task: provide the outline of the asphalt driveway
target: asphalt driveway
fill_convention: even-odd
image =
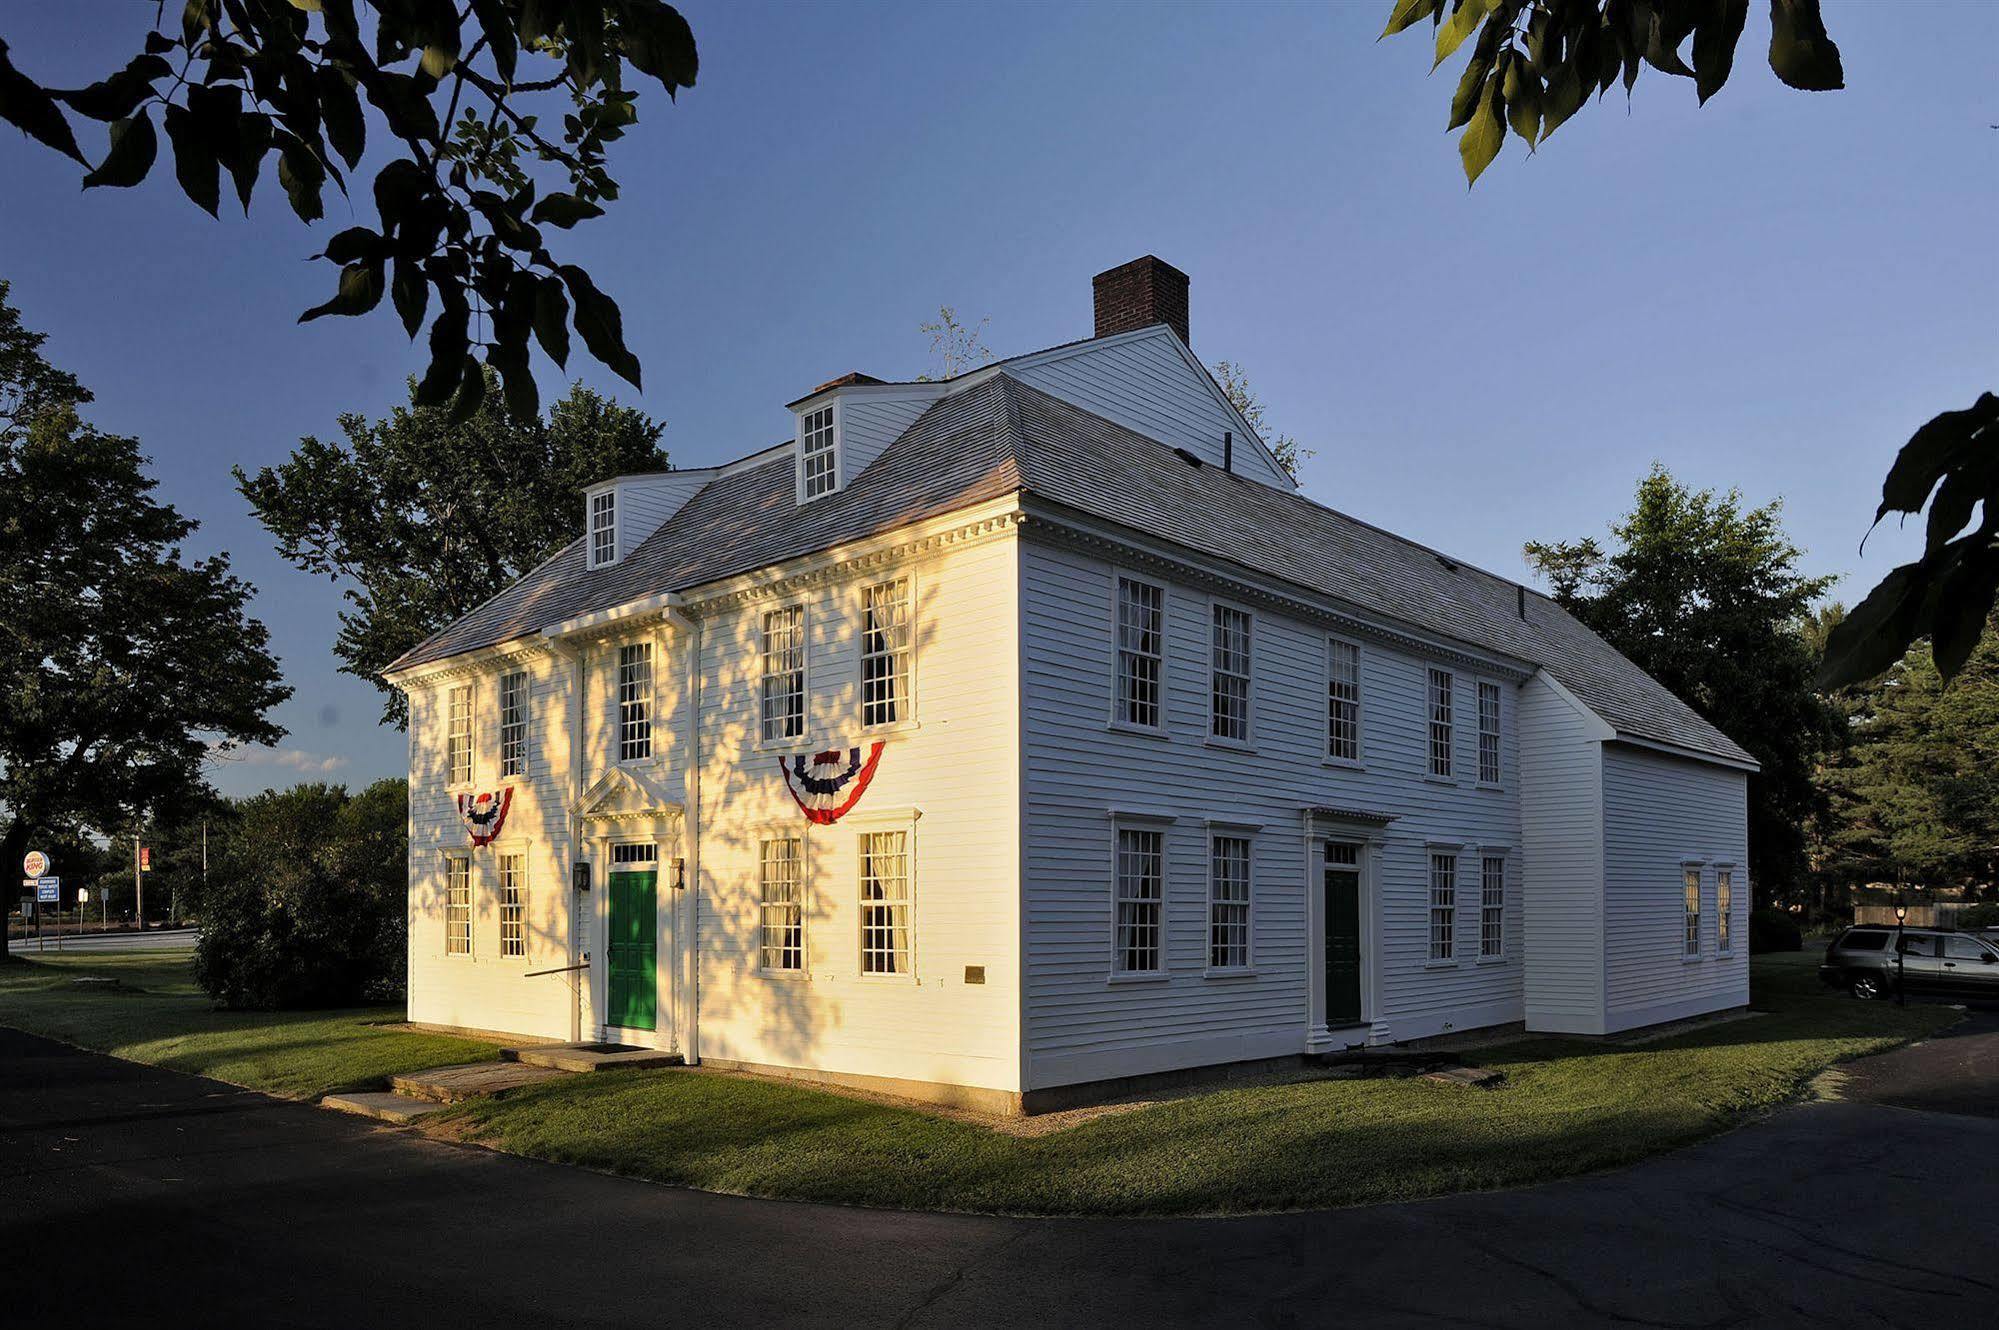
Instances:
[[[855,1210],[711,1196],[464,1148],[0,1029],[0,1249],[8,1252],[8,1323],[41,1327],[147,1325],[181,1317],[206,1325],[372,1326],[637,1325],[910,1325],[1475,1324],[1480,1325],[1983,1324],[1999,1297],[1999,1227],[1986,1221],[1999,1194],[1999,1119],[1860,1101],[1799,1106],[1701,1146],[1608,1175],[1522,1190],[1384,1207],[1234,1220],[1042,1221]],[[1960,1047],[1986,1059],[1999,1033],[1988,1028]]]

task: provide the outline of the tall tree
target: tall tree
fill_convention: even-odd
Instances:
[[[226,556],[190,560],[181,546],[197,525],[157,499],[136,440],[97,432],[77,415],[81,386],[41,361],[39,336],[23,331],[0,286],[0,401],[14,405],[0,432],[0,866],[11,874],[34,836],[116,832],[131,826],[144,812],[197,786],[212,747],[274,742],[284,733],[266,714],[290,694],[267,647],[267,633],[245,608],[253,589],[232,575]]]
[[[1628,96],[1644,68],[1691,80],[1703,105],[1728,83],[1750,6],[1748,0],[1391,0],[1385,37],[1429,20],[1435,29],[1435,69],[1469,44],[1469,54],[1451,101],[1447,129],[1464,129],[1458,147],[1467,179],[1474,183],[1500,150],[1509,129],[1534,150],[1589,101],[1621,82]],[[1999,395],[1984,393],[1969,408],[1941,413],[1919,428],[1902,447],[1885,480],[1875,520],[1928,510],[1924,554],[1890,572],[1831,633],[1819,678],[1830,688],[1861,682],[1890,668],[1917,642],[1927,638],[1936,669],[1946,681],[1965,665],[1999,599]],[[1830,91],[1844,87],[1843,60],[1821,17],[1819,0],[1770,0],[1768,63],[1780,81],[1803,91]]]
[[[1806,830],[1819,801],[1812,777],[1817,756],[1838,737],[1838,716],[1813,689],[1817,658],[1802,629],[1806,616],[1834,579],[1805,577],[1796,569],[1800,553],[1781,530],[1779,502],[1747,508],[1738,492],[1691,491],[1657,465],[1639,484],[1633,509],[1610,527],[1618,548],[1607,553],[1595,538],[1526,545],[1528,561],[1550,582],[1556,600],[1749,752],[1763,768],[1749,782],[1750,877],[1762,901],[1791,901],[1807,882]]]
[[[385,133],[393,156],[374,176],[371,192],[378,224],[338,231],[318,257],[340,266],[335,294],[300,317],[367,314],[387,292],[408,335],[414,339],[436,294],[421,401],[472,411],[489,384],[474,352],[499,373],[516,412],[533,415],[538,395],[530,366],[530,337],[560,366],[566,363],[571,326],[592,356],[638,387],[641,365],[624,345],[620,311],[583,268],[555,259],[542,228],[566,229],[602,214],[619,193],[607,151],[638,118],[638,91],[627,86],[626,67],[655,81],[670,97],[694,84],[699,61],[692,31],[664,0],[191,0],[174,5],[153,4],[151,29],[126,65],[84,88],[47,89],[16,68],[0,40],[0,118],[83,168],[82,187],[130,187],[147,178],[159,154],[156,114],[170,144],[178,188],[212,217],[222,205],[224,173],[247,216],[253,190],[269,164],[300,221],[320,221],[327,184],[348,196],[344,174],[360,167],[372,123]],[[106,124],[106,146],[93,167],[70,117]]]
[[[580,489],[618,474],[666,469],[669,463],[654,420],[578,385],[544,417],[519,414],[496,398],[486,397],[470,417],[414,403],[376,422],[354,412],[340,417],[344,442],[304,437],[287,462],[249,474],[237,467],[237,483],[289,562],[342,584],[348,603],[334,648],[344,671],[373,682],[385,694],[384,719],[399,726],[405,720],[402,697],[379,679],[380,671],[408,648],[493,596],[575,538],[581,525]]]

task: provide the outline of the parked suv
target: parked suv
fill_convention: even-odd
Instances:
[[[1819,971],[1823,983],[1849,989],[1856,997],[1871,999],[1891,995],[1899,982],[1908,993],[1967,998],[1999,998],[1999,945],[1981,935],[1922,928],[1900,929],[1899,951],[1895,927],[1858,926],[1846,929],[1830,945]]]

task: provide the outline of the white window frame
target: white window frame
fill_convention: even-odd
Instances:
[[[529,708],[532,684],[529,671],[515,670],[502,674],[499,683],[499,773],[502,778],[517,778],[526,775]],[[511,686],[518,682],[518,694],[510,699]]]
[[[799,979],[809,975],[809,946],[806,904],[807,872],[807,839],[796,828],[766,829],[757,841],[758,927],[758,972],[774,978]],[[772,847],[790,845],[791,900],[772,900]],[[797,931],[797,965],[771,965],[772,954],[781,955],[786,950],[780,933],[790,927]],[[773,928],[780,931],[779,941],[772,945]],[[779,912],[774,924],[773,911]]]
[[[1507,958],[1506,935],[1508,857],[1503,851],[1490,847],[1483,847],[1479,854],[1480,882],[1478,961],[1484,964],[1501,963]]]
[[[1359,642],[1329,634],[1326,639],[1326,739],[1322,760],[1328,765],[1360,769],[1364,764],[1364,691],[1362,682],[1363,650]],[[1333,732],[1335,723],[1335,708],[1343,703],[1350,708],[1351,755],[1334,752]],[[1342,682],[1337,676],[1336,663],[1344,652],[1352,661],[1351,697],[1342,699],[1335,692]]]
[[[1255,828],[1216,823],[1211,824],[1208,837],[1206,976],[1223,977],[1253,973],[1255,961]],[[1242,846],[1240,896],[1222,896],[1221,849],[1224,841]],[[1240,959],[1217,959],[1218,952],[1236,950],[1236,945],[1222,940],[1224,929],[1240,930]],[[1239,919],[1222,917],[1226,909],[1232,916],[1239,910]]]
[[[469,787],[474,783],[476,772],[473,741],[474,731],[475,694],[472,683],[450,685],[446,691],[446,783],[449,788]]]
[[[1428,930],[1426,965],[1433,968],[1454,967],[1461,963],[1457,942],[1459,907],[1461,846],[1432,843],[1426,847],[1427,920]],[[1443,876],[1440,880],[1440,869],[1447,865]]]
[[[755,623],[758,666],[756,696],[759,744],[768,747],[794,746],[807,741],[810,731],[810,637],[811,617],[802,601],[765,607],[758,612]],[[774,616],[796,616],[798,661],[796,671],[797,729],[795,733],[773,732],[771,707],[774,676],[771,670],[771,622]]]
[[[1690,962],[1700,960],[1704,952],[1704,944],[1701,934],[1703,921],[1704,861],[1686,860],[1681,863],[1682,875],[1681,882],[1682,894],[1683,926],[1681,942],[1683,959]]]
[[[1455,782],[1455,725],[1456,677],[1453,671],[1433,665],[1425,667],[1425,738],[1426,780]],[[1441,752],[1444,765],[1439,769],[1438,760]]]
[[[840,401],[836,398],[814,407],[802,409],[798,412],[797,440],[796,501],[801,504],[839,492],[844,485]],[[812,463],[822,455],[831,459],[828,483],[822,488],[813,488]],[[817,423],[822,415],[826,418],[823,429],[826,442],[823,448],[812,448],[814,441],[821,436],[821,426]]]
[[[1125,571],[1115,571],[1111,583],[1111,602],[1110,611],[1112,634],[1110,728],[1118,730],[1156,736],[1167,734],[1168,703],[1167,674],[1168,591],[1166,585]],[[1126,645],[1124,610],[1126,585],[1148,589],[1157,594],[1156,652],[1150,653]],[[1153,660],[1156,664],[1154,711],[1157,719],[1151,724],[1132,719],[1125,688],[1127,655],[1134,660]]]
[[[914,826],[907,822],[887,822],[857,827],[855,843],[857,972],[864,981],[913,983],[916,975],[915,942],[915,889],[916,843]],[[871,838],[883,836],[900,836],[902,847],[901,897],[882,897],[871,907],[868,891]],[[869,969],[870,954],[883,954],[881,947],[869,947],[869,908],[893,909],[901,908],[901,923],[897,924],[891,912],[889,926],[892,944],[894,932],[900,931],[903,940],[899,950],[892,946],[886,954],[899,956],[902,967],[894,970]]]
[[[472,861],[470,854],[454,853],[445,855],[444,954],[448,957],[463,957],[469,959],[473,956]]]
[[[1495,789],[1502,787],[1504,771],[1504,690],[1498,682],[1480,678],[1476,683],[1477,722],[1476,783],[1479,787]],[[1487,702],[1491,698],[1490,718],[1492,728],[1487,728],[1488,715]],[[1487,763],[1488,755],[1492,761],[1489,769]]]
[[[1242,605],[1217,598],[1210,600],[1208,627],[1210,666],[1207,742],[1219,746],[1244,749],[1252,748],[1255,740],[1255,662],[1257,627],[1254,613]],[[1222,717],[1217,704],[1219,688],[1223,678],[1240,681],[1242,686],[1242,731],[1240,735],[1217,734],[1217,725]],[[1242,626],[1242,668],[1240,672],[1223,669],[1223,649],[1220,637],[1223,615],[1239,616]]]
[[[1170,975],[1170,959],[1166,922],[1170,867],[1167,820],[1141,816],[1113,817],[1110,851],[1111,908],[1108,940],[1111,983],[1165,981]],[[1157,843],[1156,893],[1150,897],[1126,892],[1124,843],[1127,835],[1156,837]],[[1129,949],[1123,945],[1125,909],[1151,907],[1154,936],[1152,950],[1155,963],[1151,968],[1130,968],[1125,964]],[[1131,927],[1145,927],[1141,920]]]
[[[620,643],[615,652],[615,737],[617,760],[620,765],[646,762],[653,760],[657,686],[656,653],[651,639]],[[627,695],[636,683],[627,679],[628,653],[644,665],[643,692]]]
[[[617,490],[613,486],[593,493],[589,496],[588,527],[588,565],[592,570],[611,566],[619,562],[619,507]]]
[[[527,913],[529,889],[528,857],[524,849],[517,847],[500,851],[495,858],[495,878],[498,909],[498,955],[504,959],[527,959]]]
[[[1733,881],[1736,865],[1729,863],[1720,863],[1715,866],[1715,909],[1717,953],[1724,955],[1732,954],[1734,940],[1732,922],[1733,896]]]
[[[857,616],[861,631],[857,687],[860,700],[862,729],[874,732],[892,731],[913,725],[915,718],[917,580],[913,572],[904,572],[864,583],[860,588]],[[871,650],[870,619],[872,611],[871,599],[877,592],[901,586],[900,606],[901,612],[900,629],[900,646],[890,644],[886,650]],[[888,659],[889,665],[887,677],[892,683],[893,718],[869,720],[869,662]]]

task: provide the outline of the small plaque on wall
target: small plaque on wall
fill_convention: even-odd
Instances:
[[[967,965],[964,970],[964,982],[969,985],[983,985],[986,981],[985,967],[981,965]]]

